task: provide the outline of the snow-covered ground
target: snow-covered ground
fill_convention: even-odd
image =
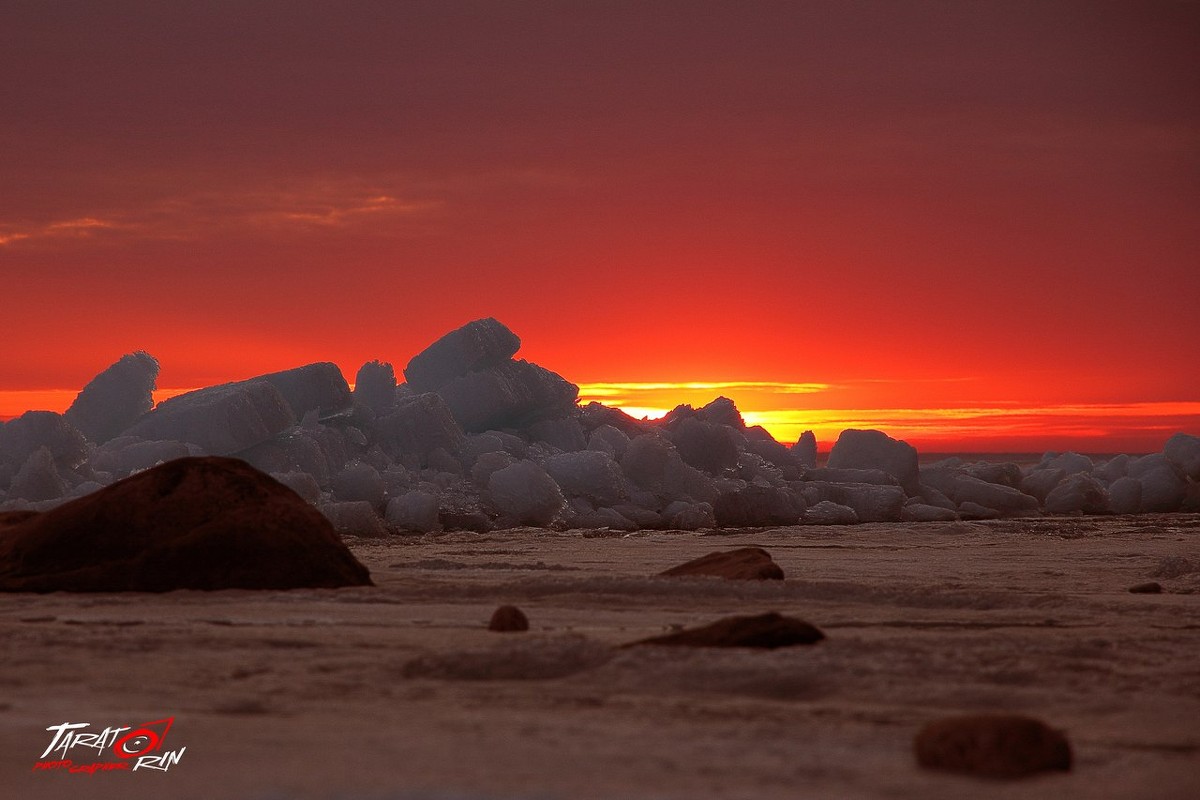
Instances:
[[[1200,515],[1141,515],[791,528],[713,533],[518,530],[350,540],[353,552],[370,568],[377,587],[335,590],[179,592],[165,594],[11,595],[0,596],[0,784],[8,797],[37,798],[709,798],[1191,798],[1200,784]],[[912,736],[926,720],[976,710],[1031,713],[1067,733],[1076,755],[1074,771],[1014,782],[993,782],[922,771],[912,755]],[[34,768],[61,722],[89,722],[94,729],[160,720],[175,717],[163,750],[187,749],[169,769],[84,774]],[[771,610],[799,617],[821,627],[829,637],[818,645],[766,651],[638,647],[618,650],[615,645],[728,616]],[[784,583],[655,578],[654,573],[706,553],[753,544],[767,548],[787,575]],[[485,630],[493,609],[513,602],[529,615],[530,632],[501,634]],[[1131,585],[1161,583],[1160,594],[1129,593]],[[76,764],[91,762],[79,746],[68,754]]]

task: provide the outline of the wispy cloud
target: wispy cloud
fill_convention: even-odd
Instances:
[[[697,392],[768,392],[774,394],[811,394],[829,390],[833,385],[825,383],[804,383],[745,381],[696,381],[692,382],[611,382],[583,383],[579,384],[581,401],[588,402],[593,400],[610,403],[618,401],[634,403],[651,395],[661,396],[665,393],[674,393],[680,396],[693,394]]]
[[[82,217],[52,221],[33,225],[21,226],[0,224],[0,246],[28,240],[61,239],[75,239],[90,238],[100,233],[117,231],[125,227],[117,221],[92,217]]]
[[[432,198],[407,198],[395,191],[349,179],[312,181],[293,186],[189,192],[125,206],[99,209],[85,216],[29,221],[0,221],[0,246],[55,243],[64,244],[80,240],[95,240],[101,236],[113,239],[194,239],[221,233],[259,230],[293,232],[308,230],[365,229],[383,233],[405,232],[405,224],[430,219],[445,203]]]

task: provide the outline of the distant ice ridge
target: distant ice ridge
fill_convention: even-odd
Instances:
[[[747,426],[733,401],[721,396],[699,409],[683,404],[657,421],[640,420],[595,402],[579,406],[577,386],[536,364],[515,359],[521,340],[502,323],[488,317],[449,332],[410,360],[399,384],[393,364],[373,360],[359,368],[353,393],[336,364],[316,363],[179,395],[154,407],[151,398],[159,363],[143,351],[124,356],[88,383],[66,414],[33,410],[0,426],[0,511],[46,509],[163,462],[190,455],[233,455],[270,474],[324,511],[340,532],[365,536],[528,526],[624,531],[905,521],[930,523],[1055,514],[1127,514],[1200,510],[1200,437],[1179,432],[1158,453],[1140,457],[1122,455],[1099,462],[1077,453],[1048,453],[1034,466],[948,459],[921,466],[916,449],[879,431],[846,429],[834,444],[826,467],[816,468],[816,441],[810,431],[789,447],[758,426]]]

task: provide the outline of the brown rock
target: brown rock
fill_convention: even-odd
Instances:
[[[517,606],[505,605],[497,608],[493,614],[489,623],[488,629],[497,632],[520,632],[529,630],[529,624],[526,616]]]
[[[1152,581],[1134,585],[1127,590],[1131,593],[1162,593],[1162,585],[1157,582]]]
[[[1052,770],[1070,770],[1072,758],[1070,745],[1062,732],[1052,729],[1037,719],[1012,714],[995,714],[954,717],[937,720],[926,725],[918,732],[914,740],[914,750],[918,762],[922,767],[963,773],[992,778],[1017,778]]]
[[[629,643],[622,646],[651,645],[702,647],[741,647],[770,649],[805,644],[815,644],[826,637],[820,630],[806,622],[772,612],[755,616],[742,616],[725,618],[709,625],[662,636],[649,638]]]
[[[372,585],[367,569],[355,559],[323,516],[291,490],[242,461],[228,458],[179,458],[43,513],[0,527],[0,591],[168,591],[178,589],[278,589]]]
[[[712,553],[669,569],[658,575],[666,577],[713,576],[734,580],[784,580],[784,572],[773,560],[766,550],[756,547],[745,547],[729,551]]]
[[[11,525],[23,522],[31,518],[38,516],[40,512],[29,510],[19,510],[15,511],[0,512],[0,528]]]

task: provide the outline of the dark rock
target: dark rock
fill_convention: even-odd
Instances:
[[[0,591],[139,591],[160,592],[178,589],[277,589],[371,585],[367,569],[355,559],[320,513],[289,489],[240,460],[210,457],[180,459],[138,474],[96,492],[7,527],[0,534]]]
[[[407,382],[418,392],[436,391],[458,377],[502,364],[512,357],[520,348],[520,338],[493,317],[473,321],[444,335],[412,359],[404,371]]]
[[[489,631],[502,632],[521,632],[529,630],[529,623],[525,614],[517,606],[505,605],[497,608],[491,617],[488,627]]]
[[[0,511],[0,529],[23,522],[34,517],[38,516],[41,512],[29,510],[21,510],[17,511]]]
[[[917,761],[922,767],[962,773],[991,778],[1019,778],[1045,771],[1070,770],[1072,761],[1071,747],[1065,736],[1036,719],[1018,715],[997,714],[947,718],[928,723],[915,735],[914,748]]]
[[[1128,590],[1131,593],[1144,593],[1153,594],[1162,593],[1163,587],[1157,582],[1150,582],[1140,583],[1130,587]]]
[[[115,437],[128,428],[153,407],[152,395],[159,371],[159,363],[146,352],[139,351],[124,356],[93,378],[82,390],[65,413],[65,418],[89,440],[97,444],[101,444]]]
[[[659,573],[663,577],[714,576],[732,580],[784,580],[784,572],[773,560],[766,550],[756,547],[744,547],[732,551],[714,552]]]
[[[623,647],[646,645],[701,647],[738,647],[772,649],[797,645],[815,644],[826,637],[820,630],[806,622],[773,612],[760,615],[729,617],[705,626],[662,636],[649,638],[625,644]]]

